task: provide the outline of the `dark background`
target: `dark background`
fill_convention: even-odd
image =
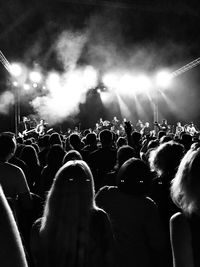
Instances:
[[[36,62],[47,72],[53,69],[61,73],[65,70],[62,63],[58,58],[54,49],[54,42],[62,32],[67,29],[73,32],[88,31],[88,38],[77,63],[78,65],[91,64],[101,72],[109,71],[114,66],[132,68],[151,73],[163,67],[168,67],[174,70],[179,68],[200,56],[199,48],[200,42],[200,19],[199,15],[200,7],[199,1],[174,0],[164,1],[126,1],[114,0],[110,1],[90,0],[86,1],[82,0],[69,1],[61,0],[48,1],[38,0],[10,0],[0,2],[0,49],[9,61],[20,61],[31,67]],[[183,122],[193,121],[200,127],[200,95],[199,80],[200,66],[198,66],[175,78],[172,88],[165,93],[165,97],[159,96],[159,104],[160,118],[165,117],[172,124],[179,120]],[[80,105],[80,112],[74,116],[68,116],[62,123],[61,128],[72,127],[81,123],[81,127],[92,127],[98,118],[110,119],[116,114],[121,117],[119,105],[114,101],[110,108],[103,106],[98,94],[89,94],[85,103]],[[153,120],[150,104],[146,98],[140,96],[138,100],[144,111],[142,116],[135,108],[135,102],[126,102],[132,114],[131,120],[135,121],[140,117],[145,120]],[[9,111],[0,113],[0,130],[14,130],[14,105],[10,105]],[[0,93],[10,89],[9,76],[4,67],[0,65]],[[27,101],[21,102],[21,114],[27,114],[35,113]],[[105,48],[108,54],[103,54],[98,51],[98,46]],[[110,57],[109,63],[105,60]]]

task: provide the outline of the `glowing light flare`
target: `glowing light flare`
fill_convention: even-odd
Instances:
[[[18,83],[19,82],[15,81],[12,83],[14,87],[17,87],[18,85]]]
[[[117,92],[123,94],[128,94],[128,95],[136,93],[134,91],[135,87],[136,81],[135,77],[131,76],[133,75],[127,74],[125,74],[120,78],[119,83],[117,88]]]
[[[92,66],[88,66],[84,69],[83,74],[83,78],[84,86],[87,90],[88,89],[96,87],[98,80],[98,73]]]
[[[32,87],[33,85],[33,88],[37,88],[38,86],[38,84],[37,83],[33,83]]]
[[[142,92],[143,93],[148,93],[151,88],[152,88],[152,84],[151,80],[148,76],[144,75],[141,75],[137,77],[135,86],[137,87],[138,91]]]
[[[40,83],[42,79],[42,74],[40,72],[36,71],[31,71],[29,74],[29,78],[32,82],[36,83]]]
[[[24,90],[28,91],[29,89],[30,91],[31,86],[28,84],[24,84],[23,86]]]
[[[112,73],[107,73],[109,74],[105,74],[102,78],[102,81],[105,86],[111,89],[116,89],[119,83],[119,77],[117,75]]]
[[[155,78],[155,82],[157,87],[162,88],[166,88],[171,84],[172,76],[168,71],[162,71],[158,72]]]
[[[21,76],[23,71],[21,65],[17,63],[14,63],[10,65],[10,69],[9,69],[11,74],[13,77],[17,77]]]

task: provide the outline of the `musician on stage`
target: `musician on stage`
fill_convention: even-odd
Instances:
[[[160,125],[158,122],[154,122],[154,124],[158,129],[160,131],[164,131],[162,132],[168,133],[169,129],[169,126],[166,119],[163,119]]]
[[[184,132],[184,126],[181,125],[181,122],[177,122],[177,124],[175,130],[175,135],[179,137],[180,138],[181,133]]]
[[[196,129],[196,128],[193,122],[190,123],[190,124],[186,126],[186,132],[192,136],[193,136],[198,133],[200,132]]]
[[[151,132],[150,122],[149,124],[149,122],[145,122],[145,123],[141,131],[139,132],[143,135],[141,136],[147,136],[145,137],[150,136]]]
[[[31,127],[30,126],[30,119],[29,119],[25,116],[23,116],[22,119],[23,120],[19,123],[18,128],[18,133],[20,137],[24,137],[28,131],[29,131]]]
[[[40,122],[36,127],[36,132],[39,136],[43,136],[46,132],[47,124],[44,119],[41,119]]]

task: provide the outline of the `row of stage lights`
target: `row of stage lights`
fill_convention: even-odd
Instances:
[[[84,81],[92,88],[96,88],[98,93],[105,92],[106,90],[115,89],[121,92],[135,89],[143,92],[148,91],[152,89],[163,89],[169,87],[173,76],[169,71],[163,70],[159,71],[152,77],[143,74],[135,76],[128,74],[124,74],[108,73],[102,76],[101,81],[101,86],[97,85],[98,77],[98,72],[91,66],[85,67],[84,77]],[[45,90],[48,86],[43,76],[41,71],[36,69],[29,71],[23,67],[18,63],[14,63],[10,65],[10,73],[12,77],[12,82],[15,87],[19,86],[28,91],[30,89],[39,87]],[[58,83],[60,76],[54,72],[49,74],[48,78],[52,84],[57,82]],[[75,77],[76,83],[79,76]]]

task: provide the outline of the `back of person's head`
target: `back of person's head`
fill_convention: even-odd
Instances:
[[[93,131],[92,133],[88,133],[86,137],[86,144],[92,146],[92,145],[96,145],[97,143],[97,137],[95,133]]]
[[[32,145],[25,145],[22,149],[20,157],[21,161],[22,160],[27,164],[30,166],[40,165],[39,164],[39,159],[37,153],[35,149]]]
[[[180,142],[182,143],[180,144],[183,144],[186,151],[190,149],[192,142],[192,136],[189,134],[185,133],[183,134],[182,134]]]
[[[117,150],[117,158],[118,168],[121,167],[124,162],[133,157],[136,157],[137,156],[135,151],[132,147],[128,145],[125,145],[121,147]]]
[[[168,177],[169,181],[168,182],[171,180],[176,172],[182,158],[184,154],[184,146],[174,141],[170,141],[160,145],[155,149],[151,152],[149,159],[150,165],[153,171],[156,171],[159,176]]]
[[[161,131],[161,129],[158,133],[158,137],[159,141],[163,136],[166,136],[166,132],[165,131]]]
[[[0,136],[0,161],[4,162],[9,160],[14,154],[17,146],[16,143],[15,136],[7,133],[1,133]]]
[[[117,178],[117,185],[120,191],[126,194],[137,195],[144,195],[148,192],[150,184],[152,180],[152,177],[150,169],[146,163],[140,159],[136,158],[131,158],[125,162],[121,167],[118,173]]]
[[[136,144],[140,143],[141,139],[141,137],[142,137],[140,133],[136,131],[133,131],[131,134],[132,141],[135,145]]]
[[[90,129],[85,129],[83,133],[83,136],[87,136],[90,132]]]
[[[199,180],[200,174],[200,149],[194,150],[190,149],[185,155],[182,160],[180,164],[177,172],[174,179],[172,180],[171,191],[171,195],[172,199],[176,205],[182,209],[185,213],[189,214],[194,212],[199,212],[200,206],[200,178]]]
[[[81,143],[81,140],[78,134],[74,133],[72,133],[69,137],[69,141],[70,145],[74,148],[80,147]]]
[[[93,177],[89,167],[83,160],[76,160],[74,161],[69,161],[61,167],[57,173],[52,186],[47,197],[41,227],[41,234],[44,238],[46,244],[45,246],[46,252],[50,251],[54,251],[54,253],[46,253],[47,257],[46,262],[48,262],[48,266],[78,266],[85,259],[81,258],[85,255],[85,250],[87,245],[88,235],[89,219],[92,211],[95,207],[94,200],[94,188]]]
[[[51,146],[57,144],[62,145],[62,141],[60,136],[59,133],[55,132],[54,132],[50,135],[49,140],[49,145]]]
[[[63,164],[64,164],[69,161],[72,160],[82,160],[82,157],[80,153],[76,150],[72,149],[73,150],[69,150],[68,153],[67,151],[63,159]]]
[[[120,137],[118,138],[116,143],[118,148],[120,148],[122,146],[127,145],[127,141],[125,137]]]
[[[159,139],[159,143],[162,144],[168,142],[172,140],[173,139],[169,136],[163,135],[165,136],[163,136]]]
[[[57,166],[61,166],[63,161],[64,155],[65,157],[65,152],[62,146],[58,144],[56,144],[52,146],[51,147],[48,152],[47,157],[47,163],[50,167]]]
[[[38,138],[38,144],[40,148],[47,148],[49,145],[49,141],[50,135],[49,134],[45,134],[45,135]]]
[[[113,140],[113,136],[110,130],[106,129],[104,130],[102,130],[99,135],[100,143],[101,141],[102,146],[107,146],[111,145]]]
[[[23,248],[22,243],[18,229],[12,212],[7,201],[3,192],[2,188],[0,186],[0,245],[1,249],[0,258],[0,266],[3,267],[15,266],[16,267],[26,267],[28,266],[26,261],[25,254]]]

